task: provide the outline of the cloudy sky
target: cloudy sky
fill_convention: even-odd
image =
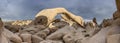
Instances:
[[[116,9],[115,0],[0,0],[0,17],[4,20],[20,20],[29,19],[33,19],[36,14],[43,9],[48,8],[63,7],[70,11],[71,12],[77,15],[81,16],[86,20],[90,20],[94,17],[96,17],[98,21],[99,22],[103,20],[105,18],[112,18],[112,15],[113,13]]]

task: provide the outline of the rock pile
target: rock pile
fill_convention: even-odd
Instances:
[[[71,13],[64,8],[57,8],[45,9],[40,12],[36,15],[34,20],[15,21],[13,22],[3,22],[0,18],[0,43],[120,43],[120,0],[116,0],[117,10],[113,15],[113,18],[109,19],[104,19],[102,23],[100,24],[102,25],[98,25],[97,21],[96,23],[96,18],[93,18],[93,20],[89,22],[85,23],[81,16],[77,16]],[[60,12],[62,19],[56,19],[55,16],[57,16]]]
[[[11,24],[13,25],[17,25],[24,26],[28,25],[33,21],[31,20],[18,20],[16,21],[15,21]]]

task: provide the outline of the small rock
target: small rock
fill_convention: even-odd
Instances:
[[[47,27],[47,29],[40,31],[35,34],[36,35],[44,39],[45,39],[50,32],[50,31]]]
[[[44,40],[40,37],[36,35],[32,35],[32,43],[40,43],[40,42]]]
[[[21,34],[20,37],[22,38],[23,42],[33,43],[31,41],[31,34],[24,33],[26,34]]]
[[[61,28],[67,25],[68,25],[70,24],[64,21],[59,21],[61,22],[54,23],[52,24],[56,27]]]

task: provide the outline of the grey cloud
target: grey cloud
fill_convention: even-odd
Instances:
[[[71,12],[75,14],[83,17],[84,19],[89,20],[93,18],[94,17],[95,17],[99,20],[97,21],[102,21],[102,19],[107,18],[108,18],[112,17],[112,13],[116,10],[115,4],[115,0],[0,0],[0,1],[4,1],[2,2],[0,2],[0,7],[1,5],[0,10],[0,15],[1,13],[0,17],[1,16],[6,19],[14,19],[12,20],[21,19],[33,19],[36,14],[41,10],[47,8],[62,7],[64,7]],[[6,6],[7,4],[7,8]],[[12,14],[12,18],[11,16]]]

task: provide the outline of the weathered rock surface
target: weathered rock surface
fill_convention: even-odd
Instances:
[[[24,29],[19,31],[21,32],[19,33],[29,32],[30,34],[34,34],[40,31],[45,29],[46,27],[42,25],[34,25],[36,26],[32,25],[30,26],[24,27]]]
[[[107,31],[108,33],[109,27],[105,28],[103,28],[103,29],[99,31],[101,32],[99,32],[93,36],[85,39],[81,41],[83,42],[81,43],[106,43]]]
[[[107,37],[107,43],[120,43],[120,34],[113,34],[115,35],[111,35]]]
[[[0,43],[9,43],[11,41],[15,43],[21,43],[22,42],[21,38],[17,35],[8,30],[4,28],[4,25],[1,19],[0,20],[0,35],[1,39],[0,37]]]
[[[6,29],[4,29],[4,32],[3,32],[6,37],[11,41],[15,43],[21,43],[22,41],[22,39],[17,35]]]
[[[98,25],[94,17],[93,21],[87,22],[85,26],[85,29],[87,30],[85,30],[88,35],[86,36],[92,36],[99,32],[101,30]]]
[[[102,23],[101,22],[101,26],[102,28],[112,25],[112,22],[115,20],[111,19],[104,19]]]
[[[83,36],[85,35],[83,35],[79,33],[74,33],[70,34],[70,33],[66,35],[63,37],[64,42],[67,43],[75,43],[79,41],[77,40],[81,40],[86,37]]]
[[[31,38],[32,42],[33,43],[39,43],[44,40],[40,37],[36,35],[32,35],[32,40]]]
[[[20,37],[22,38],[23,42],[25,42],[32,43],[31,39],[32,35],[31,34],[23,33],[25,34],[21,34]]]
[[[58,41],[49,40],[45,40],[39,43],[62,43],[64,42]]]
[[[47,29],[40,31],[39,32],[34,35],[36,35],[44,39],[45,39],[50,32],[50,31],[47,27]]]
[[[61,40],[63,36],[69,33],[74,33],[75,31],[76,30],[72,27],[66,26],[62,28],[63,29],[58,30],[50,35],[45,39],[49,40]]]

